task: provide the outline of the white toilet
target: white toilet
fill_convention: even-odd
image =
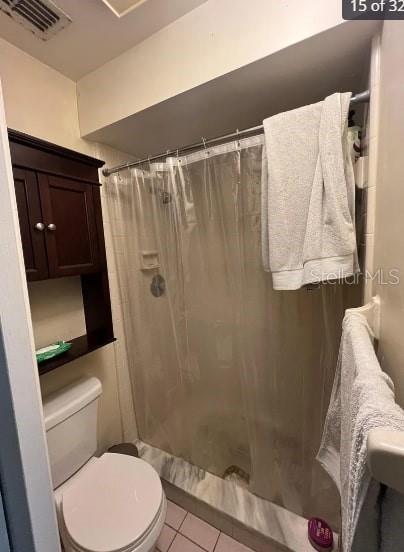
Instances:
[[[97,449],[97,413],[98,399],[102,392],[101,382],[95,378],[85,378],[45,398],[43,402],[45,423],[61,539],[66,552],[149,552],[153,550],[164,523],[166,512],[166,500],[159,476],[149,464],[135,457],[107,452],[97,459],[94,455]]]

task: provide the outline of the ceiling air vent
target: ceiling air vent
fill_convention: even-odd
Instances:
[[[71,23],[71,19],[58,7],[50,0],[0,0],[0,9],[16,21],[21,24],[27,29],[40,38],[45,41],[52,37],[61,30]]]

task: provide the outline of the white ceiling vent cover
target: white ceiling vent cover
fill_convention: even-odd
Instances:
[[[35,35],[45,41],[49,39],[71,23],[71,19],[57,6],[50,0],[0,0],[0,9]]]

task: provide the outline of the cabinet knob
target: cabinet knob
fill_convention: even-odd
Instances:
[[[47,228],[48,230],[53,232],[54,231],[56,230],[56,225],[52,223],[48,225]]]
[[[39,223],[36,223],[34,227],[37,231],[42,231],[40,232],[44,231],[45,227],[45,224],[41,222],[37,222]]]

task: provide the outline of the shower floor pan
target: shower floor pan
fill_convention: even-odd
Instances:
[[[185,461],[140,441],[136,441],[140,457],[153,466],[162,478],[168,497],[193,513],[257,552],[314,552],[307,538],[307,520],[277,505],[256,496],[232,479],[225,480]],[[336,543],[334,550],[338,550],[338,536],[334,534]]]

